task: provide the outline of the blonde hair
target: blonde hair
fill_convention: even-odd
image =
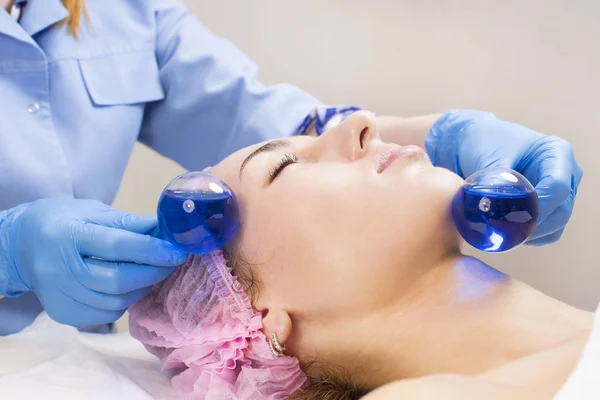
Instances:
[[[86,10],[85,0],[61,0],[63,5],[68,11],[69,15],[66,19],[61,22],[62,25],[67,25],[70,33],[77,39],[77,31],[80,25],[81,21],[82,15],[89,21],[89,17]]]

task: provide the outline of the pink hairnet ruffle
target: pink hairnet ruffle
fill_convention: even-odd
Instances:
[[[185,264],[180,267],[166,280],[154,286],[144,298],[130,308],[130,331],[133,337],[142,342],[149,351],[161,359],[163,371],[174,371],[173,386],[185,399],[220,399],[235,400],[284,399],[305,385],[306,379],[296,358],[287,356],[275,357],[268,347],[267,339],[262,331],[262,314],[254,310],[249,298],[227,265],[221,251],[214,251],[203,256],[189,256]]]

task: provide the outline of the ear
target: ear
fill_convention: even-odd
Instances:
[[[263,310],[263,327],[265,335],[269,338],[274,333],[275,333],[280,344],[284,345],[288,340],[292,331],[292,322],[288,313],[282,309],[276,308],[265,310]]]

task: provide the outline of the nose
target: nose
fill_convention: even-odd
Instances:
[[[366,111],[357,111],[349,116],[343,123],[325,132],[319,139],[323,141],[324,152],[329,153],[334,156],[343,158],[351,161],[359,159],[370,152],[371,143],[376,139],[379,139],[374,114]]]

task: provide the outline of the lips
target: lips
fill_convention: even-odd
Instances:
[[[401,146],[394,144],[386,144],[379,149],[376,155],[377,169],[377,173],[380,174],[390,165],[399,158],[410,159],[422,158],[425,154],[422,148],[413,145]]]

